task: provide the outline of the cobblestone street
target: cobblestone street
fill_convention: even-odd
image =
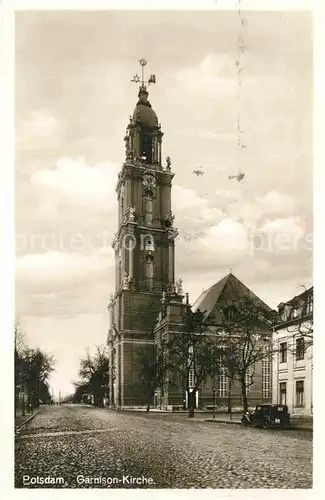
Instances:
[[[210,488],[312,488],[312,433],[293,431],[278,431],[244,428],[238,425],[217,424],[196,420],[191,420],[179,415],[139,414],[121,413],[78,405],[64,405],[43,408],[16,436],[15,475],[16,487],[95,488]],[[56,484],[48,484],[53,478],[57,478]],[[136,483],[131,481],[144,477]]]

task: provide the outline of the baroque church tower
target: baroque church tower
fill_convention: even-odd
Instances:
[[[115,253],[115,292],[111,297],[108,307],[110,314],[110,324],[108,338],[110,365],[110,387],[109,402],[112,407],[147,405],[147,396],[139,383],[137,372],[139,361],[145,350],[153,355],[154,337],[154,328],[161,305],[171,297],[181,303],[182,297],[181,281],[175,286],[175,240],[178,231],[174,226],[174,216],[171,210],[171,187],[173,176],[170,159],[166,157],[166,165],[162,166],[162,142],[163,134],[161,126],[148,98],[148,86],[155,82],[155,75],[151,75],[147,81],[144,80],[144,68],[146,61],[141,58],[142,79],[136,74],[132,81],[140,84],[137,103],[127,126],[125,138],[125,160],[119,173],[116,187],[118,206],[118,229],[114,237],[112,245]]]

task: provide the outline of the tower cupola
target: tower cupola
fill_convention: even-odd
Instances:
[[[125,138],[126,150],[126,159],[129,161],[137,161],[161,168],[161,144],[163,135],[158,119],[157,115],[153,109],[148,99],[149,94],[147,88],[151,84],[156,83],[156,77],[152,73],[146,82],[144,74],[144,68],[148,62],[144,59],[140,59],[140,63],[142,72],[142,76],[141,80],[137,73],[131,81],[135,83],[141,83],[138,94],[138,101],[129,122]]]

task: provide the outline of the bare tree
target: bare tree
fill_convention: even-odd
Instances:
[[[167,372],[167,354],[166,338],[161,339],[158,346],[154,340],[154,331],[158,316],[162,306],[160,297],[154,296],[143,304],[139,304],[136,310],[136,319],[148,333],[148,338],[149,342],[146,344],[138,345],[136,349],[136,372],[133,387],[136,390],[140,390],[145,393],[147,403],[146,408],[149,412],[153,401],[155,390],[163,385],[164,378]]]
[[[50,396],[48,384],[48,380],[51,373],[54,369],[54,360],[53,356],[43,351],[38,348],[34,349],[29,348],[26,341],[26,335],[22,330],[19,320],[16,320],[14,327],[14,332],[15,348],[14,352],[15,356],[15,407],[17,410],[19,399],[19,394],[23,392],[27,393],[28,400],[27,405],[32,410],[39,406],[40,399],[44,402],[48,402]]]
[[[25,339],[20,327],[20,323],[18,319],[16,319],[14,327],[14,356],[15,378],[15,415],[19,405],[19,401],[20,393],[23,392],[23,353],[25,349]]]
[[[32,349],[28,348],[24,352],[22,359],[22,380],[27,390],[28,398],[28,404],[32,409],[38,407],[41,394],[44,394],[45,387],[47,384],[48,379],[51,373],[54,369],[54,360],[53,356],[44,352],[39,349]]]
[[[184,310],[184,331],[173,335],[173,341],[170,347],[170,362],[173,372],[179,380],[180,377],[187,395],[188,401],[189,418],[194,417],[195,401],[195,396],[197,391],[209,376],[216,373],[218,361],[220,357],[218,354],[218,336],[212,331],[210,322],[205,321],[205,312],[198,311],[192,312],[191,307],[187,304]]]
[[[96,346],[96,350],[94,355],[91,357],[88,351],[86,357],[81,359],[80,362],[79,376],[81,377],[81,383],[83,386],[88,388],[89,393],[93,395],[94,399],[94,406],[104,407],[104,397],[108,395],[109,385],[109,360],[106,351],[106,347]]]
[[[226,374],[228,381],[228,392],[227,396],[228,402],[228,406],[227,410],[230,415],[232,411],[232,389],[233,385],[236,375],[236,363],[235,358],[234,360],[232,356],[230,351],[229,355],[225,364],[224,365],[223,360],[222,358],[222,363],[225,368]]]
[[[74,393],[71,396],[71,401],[74,403],[87,403],[89,402],[89,398],[92,396],[90,392],[90,387],[88,382],[84,382],[78,381],[80,382],[73,382],[75,389]]]
[[[14,340],[15,350],[19,356],[21,354],[26,350],[27,346],[26,337],[26,333],[22,331],[20,321],[19,319],[16,319],[14,326]]]
[[[158,343],[139,346],[137,350],[137,370],[136,374],[135,387],[139,387],[143,391],[145,391],[147,402],[147,411],[149,411],[153,401],[155,391],[163,386],[167,374],[170,369],[169,359],[170,345],[168,342],[166,337],[162,337]]]
[[[256,364],[267,357],[271,357],[273,349],[271,341],[271,331],[275,316],[273,311],[266,307],[259,301],[251,297],[240,297],[231,301],[221,310],[222,314],[222,320],[217,329],[223,344],[222,353],[222,362],[232,380],[239,380],[244,409],[246,412],[248,408],[248,388],[253,384]]]

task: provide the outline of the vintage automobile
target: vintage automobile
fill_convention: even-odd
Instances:
[[[271,427],[282,428],[290,428],[290,415],[288,411],[288,407],[285,405],[268,405],[262,404],[257,406],[253,412],[246,412],[242,417],[241,421],[244,425],[248,425],[255,426],[267,429]]]

